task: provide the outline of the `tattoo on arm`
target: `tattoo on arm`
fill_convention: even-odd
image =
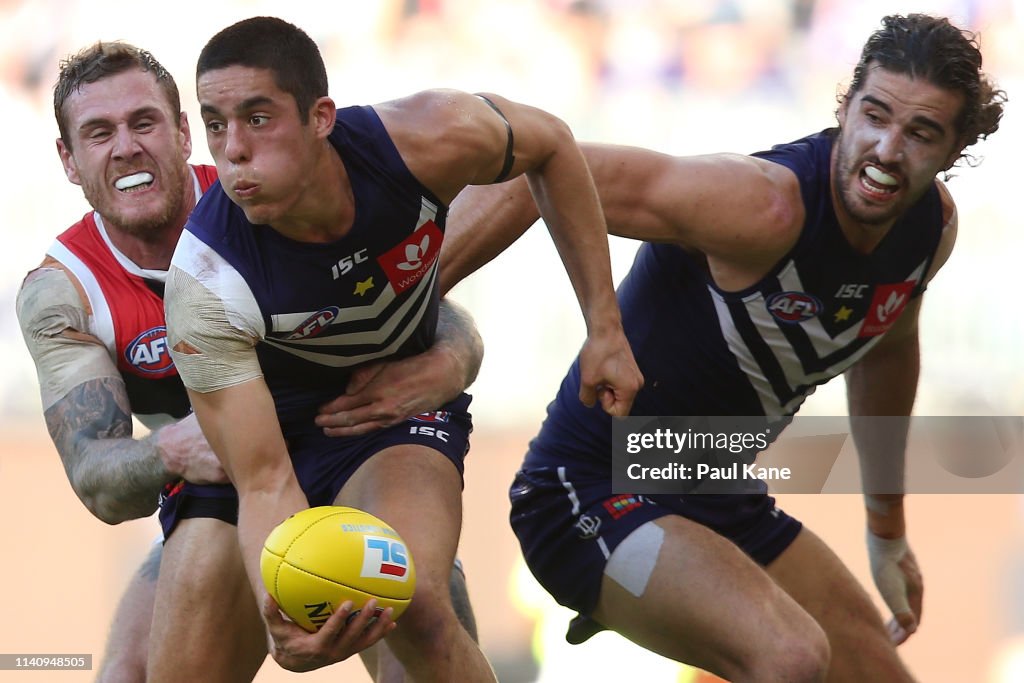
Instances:
[[[161,486],[169,480],[158,451],[151,439],[133,439],[131,416],[123,384],[118,379],[105,378],[83,382],[45,412],[47,426],[75,492],[87,507],[99,518],[111,523],[147,516],[155,510]]]
[[[464,370],[465,387],[471,385],[475,380],[481,366],[484,352],[482,340],[471,316],[460,306],[449,300],[442,300],[438,310],[437,341],[444,344],[454,352]]]
[[[154,582],[158,579],[162,554],[162,543],[155,543],[137,572],[139,577],[150,582]]]
[[[131,419],[127,406],[127,397],[122,389],[117,388],[115,380],[101,379],[86,382],[72,389],[65,398],[59,401],[46,411],[46,421],[55,443],[62,454],[76,442],[85,439],[131,438]]]

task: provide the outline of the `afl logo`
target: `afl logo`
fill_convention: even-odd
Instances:
[[[285,338],[291,340],[301,339],[313,337],[318,335],[331,325],[337,318],[340,310],[337,306],[329,306],[319,311],[315,312]]]
[[[166,326],[159,326],[147,330],[139,335],[126,346],[124,353],[125,358],[129,365],[143,373],[150,374],[161,374],[173,369],[174,365],[167,346]]]
[[[779,322],[788,323],[799,323],[810,319],[818,315],[822,310],[822,303],[815,297],[803,292],[793,291],[777,292],[766,299],[765,305],[770,314]]]

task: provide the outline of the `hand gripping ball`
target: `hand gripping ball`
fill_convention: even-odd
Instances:
[[[345,600],[352,600],[354,610],[360,609],[372,596],[378,599],[378,611],[393,607],[392,619],[397,619],[409,605],[415,588],[415,571],[413,561],[405,543],[391,527],[377,517],[357,509],[338,506],[322,506],[303,510],[289,517],[272,531],[266,540],[261,555],[261,573],[265,587],[286,615],[307,631],[316,631]]]

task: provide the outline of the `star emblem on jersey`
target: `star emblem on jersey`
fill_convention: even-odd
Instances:
[[[361,282],[357,282],[353,294],[355,295],[364,296],[366,292],[374,287],[373,278],[372,276]]]
[[[834,321],[835,323],[848,321],[854,310],[844,305],[834,314]]]

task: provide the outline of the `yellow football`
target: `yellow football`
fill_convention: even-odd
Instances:
[[[309,632],[317,631],[343,602],[351,599],[354,610],[360,609],[371,598],[377,598],[378,611],[393,607],[392,619],[397,619],[410,603],[415,587],[415,572],[413,560],[404,541],[390,526],[375,516],[357,509],[338,506],[322,506],[303,510],[291,516],[275,528],[266,539],[261,555],[261,573],[265,587],[287,616]]]

